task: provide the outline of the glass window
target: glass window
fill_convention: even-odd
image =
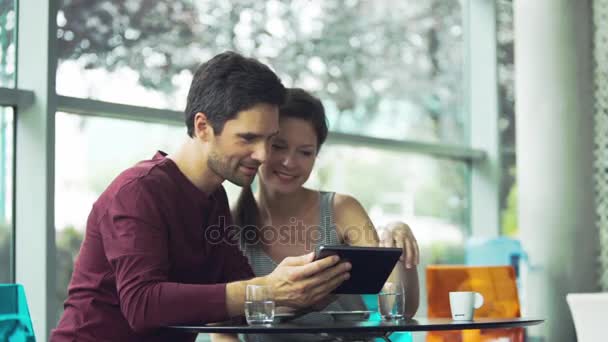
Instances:
[[[12,219],[13,209],[13,169],[14,135],[13,109],[9,107],[0,107],[0,283],[13,282],[13,254],[14,240]],[[15,87],[15,52],[16,18],[15,4],[13,0],[0,0],[0,87]]]
[[[497,45],[499,93],[499,102],[500,118],[499,127],[501,135],[501,143],[504,148],[515,148],[515,110],[514,57],[514,39],[513,16],[513,6],[512,1],[502,0],[497,2]]]
[[[15,0],[0,0],[0,87],[15,87],[16,48],[15,42],[16,40],[16,21]]]
[[[64,113],[56,113],[56,138],[55,209],[57,280],[57,303],[63,303],[67,296],[67,288],[73,269],[73,262],[78,253],[86,226],[87,218],[94,202],[116,176],[139,161],[151,158],[158,149],[171,154],[187,136],[185,127],[171,126],[115,119],[82,116]],[[232,198],[236,197],[237,187],[226,186]],[[62,305],[58,308],[59,317],[62,310]]]
[[[516,170],[515,141],[515,120],[514,47],[513,8],[512,1],[502,0],[497,2],[497,40],[499,108],[500,112],[499,121],[501,152],[502,176],[500,187],[501,225],[501,234],[514,237],[518,235],[517,218],[517,193]]]
[[[469,167],[465,162],[441,159],[416,154],[391,152],[369,148],[338,145],[328,145],[323,147],[315,166],[313,174],[307,184],[310,188],[350,194],[360,201],[376,226],[382,225],[395,220],[404,221],[410,225],[419,244],[421,256],[418,272],[420,279],[421,297],[418,315],[426,315],[426,266],[432,264],[464,264],[464,240],[470,235],[469,226],[470,216]]]
[[[13,255],[14,245],[13,222],[13,210],[14,150],[14,120],[13,109],[10,107],[0,107],[0,283],[8,283],[13,281]]]
[[[515,154],[510,153],[502,155],[502,176],[500,188],[501,210],[501,234],[506,236],[517,237],[519,232],[518,228],[517,215],[518,212],[517,207],[518,203],[517,198],[516,160]]]
[[[311,188],[351,194],[362,203],[377,226],[395,220],[401,220],[410,224],[418,239],[423,257],[420,275],[424,278],[423,265],[434,263],[462,263],[464,259],[464,239],[468,236],[469,210],[468,165],[464,162],[440,159],[408,153],[388,152],[370,148],[339,145],[327,145],[323,149],[317,161],[314,172],[307,184]],[[56,122],[56,224],[58,303],[62,303],[67,295],[67,287],[84,232],[87,217],[93,203],[115,176],[141,159],[149,159],[158,148],[171,154],[186,136],[185,128],[105,118],[86,117],[58,112]],[[240,188],[225,182],[229,197],[232,202],[237,198]]]
[[[464,239],[468,236],[469,216],[469,191],[468,178],[469,170],[465,162],[438,159],[417,154],[390,152],[370,148],[339,145],[328,145],[323,148],[307,185],[312,188],[349,194],[357,198],[366,209],[375,225],[381,225],[397,220],[404,221],[410,225],[419,243],[425,264],[438,263],[464,263]]]
[[[63,95],[97,99],[113,102],[181,110],[185,107],[186,95],[193,72],[201,62],[222,51],[233,50],[260,59],[274,68],[287,86],[298,86],[314,92],[325,102],[332,130],[388,138],[464,144],[468,141],[462,103],[463,67],[462,11],[460,1],[428,0],[423,1],[315,0],[229,1],[197,0],[161,1],[81,1],[65,0],[57,16],[58,29],[59,59],[57,77],[57,92]]]

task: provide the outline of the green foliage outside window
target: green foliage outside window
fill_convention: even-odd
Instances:
[[[109,73],[126,69],[136,71],[139,85],[157,91],[165,100],[165,108],[183,110],[183,94],[177,94],[201,62],[222,51],[233,50],[260,59],[273,67],[286,85],[303,87],[321,97],[327,107],[331,128],[336,131],[366,134],[386,138],[466,143],[464,111],[462,105],[462,15],[459,1],[430,0],[424,1],[301,0],[285,1],[242,0],[218,2],[213,0],[180,1],[65,0],[58,16],[58,51],[60,62],[75,62],[85,76],[87,70],[103,70]],[[92,84],[88,96],[96,98],[96,84]],[[61,79],[65,73],[58,73],[58,84],[70,81]],[[146,101],[133,99],[133,104],[146,105]]]

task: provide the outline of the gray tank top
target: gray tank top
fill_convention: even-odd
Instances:
[[[319,211],[320,215],[319,230],[320,236],[318,245],[340,245],[342,242],[337,232],[333,216],[333,206],[334,192],[320,192],[320,198]],[[264,276],[272,272],[277,266],[273,259],[265,253],[260,245],[247,245],[241,244],[240,248],[245,256],[249,259],[249,262],[256,276]],[[328,305],[323,311],[365,310],[365,306],[360,295],[339,295],[337,300]],[[321,336],[309,335],[253,335],[249,334],[244,336],[246,341],[258,342],[289,341],[319,341],[324,339]],[[311,313],[294,320],[294,322],[312,323],[318,321],[326,321],[330,316],[317,313]]]

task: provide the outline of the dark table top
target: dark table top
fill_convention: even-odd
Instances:
[[[330,318],[327,322],[317,323],[282,323],[259,325],[211,324],[207,325],[173,326],[167,328],[191,332],[201,333],[254,334],[279,334],[344,333],[380,333],[384,334],[399,331],[429,331],[452,330],[481,329],[495,329],[530,326],[542,323],[544,319],[524,318],[478,318],[473,321],[454,321],[448,318],[417,318],[409,320],[393,321],[351,321],[335,322]]]

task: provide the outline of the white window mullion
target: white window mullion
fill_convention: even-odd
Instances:
[[[48,340],[48,333],[56,323],[55,310],[55,259],[54,198],[55,73],[56,59],[56,1],[19,0],[18,7],[17,88],[34,91],[34,101],[30,106],[17,107],[16,124],[15,236],[15,265],[16,281],[24,285],[37,340],[42,341]]]
[[[472,162],[471,179],[471,233],[477,236],[494,237],[499,235],[500,227],[500,179],[501,175],[498,118],[497,52],[496,29],[496,5],[494,0],[466,0],[464,9],[465,39],[465,78],[468,82],[466,98],[470,117],[470,138],[471,148],[486,151],[486,158],[477,162]]]

